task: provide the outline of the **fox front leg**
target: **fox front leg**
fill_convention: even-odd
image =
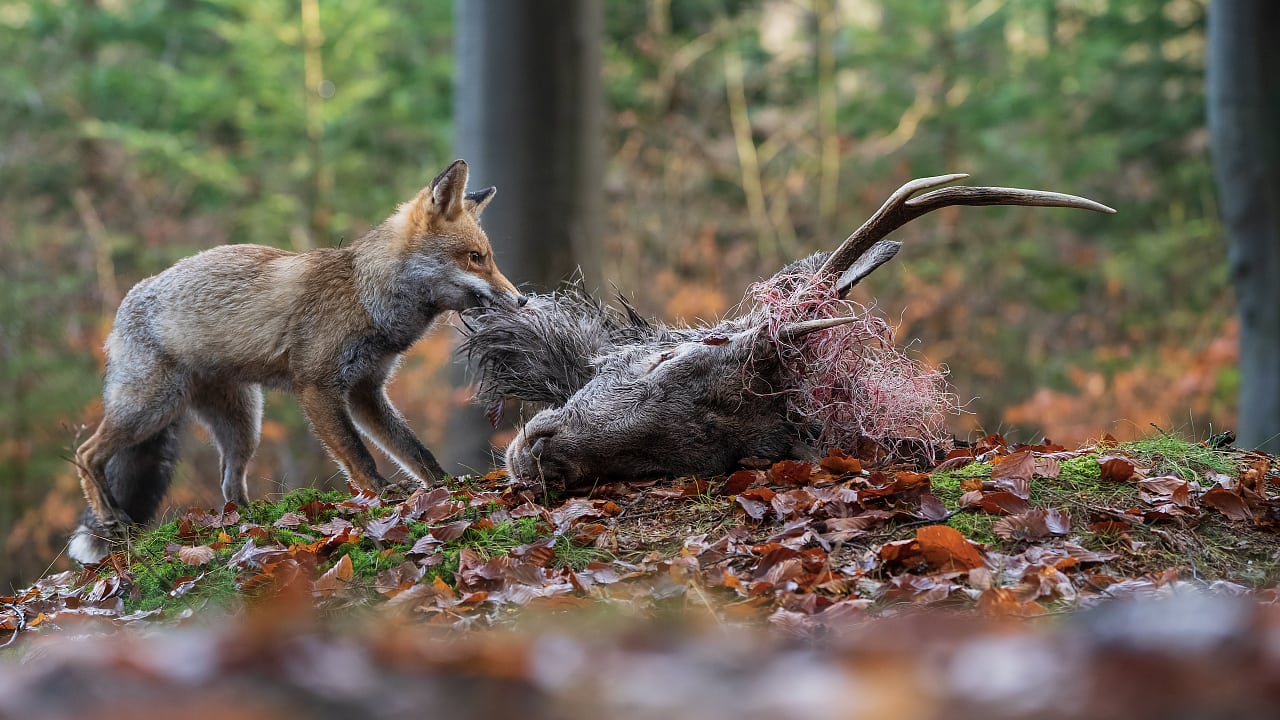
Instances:
[[[379,492],[389,484],[378,472],[375,460],[360,438],[356,427],[347,410],[347,399],[342,389],[313,385],[298,387],[296,393],[302,409],[325,448],[354,484],[362,489]]]
[[[433,454],[418,438],[403,417],[391,403],[381,382],[372,379],[359,382],[349,393],[350,407],[360,427],[408,473],[424,483],[435,484],[443,480],[445,473]]]

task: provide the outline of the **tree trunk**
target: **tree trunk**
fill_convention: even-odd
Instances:
[[[1280,93],[1276,93],[1276,78],[1280,78],[1280,57],[1270,45],[1280,30],[1280,4],[1270,0],[1218,0],[1212,4],[1208,20],[1207,108],[1214,168],[1218,186],[1221,213],[1230,241],[1229,259],[1240,323],[1240,360],[1241,390],[1237,433],[1240,445],[1280,453]]]
[[[580,268],[591,290],[600,285],[599,241],[602,230],[603,148],[601,58],[603,7],[595,0],[455,0],[455,152],[470,163],[472,189],[493,185],[500,191],[482,219],[501,269],[518,285],[548,290]],[[491,430],[477,406],[458,403],[451,409],[444,453],[449,471],[451,463],[480,471],[491,463]],[[466,372],[459,366],[454,374],[455,385],[466,384]]]

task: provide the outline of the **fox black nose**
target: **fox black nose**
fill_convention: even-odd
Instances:
[[[529,297],[522,294],[518,294],[516,302],[519,307],[524,307],[528,303]]]

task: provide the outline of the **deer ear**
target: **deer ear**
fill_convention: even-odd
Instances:
[[[496,187],[488,187],[488,188],[470,193],[466,193],[464,197],[464,206],[466,210],[476,218],[479,218],[496,193]]]
[[[431,188],[432,205],[435,213],[451,220],[457,218],[462,212],[466,184],[468,176],[468,166],[464,160],[459,159],[455,161],[432,181]]]

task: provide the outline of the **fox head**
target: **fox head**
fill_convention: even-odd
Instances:
[[[418,287],[440,309],[460,311],[479,306],[498,304],[524,304],[525,298],[497,267],[489,240],[479,223],[480,216],[496,193],[496,187],[467,193],[468,164],[459,158],[442,172],[410,202],[404,204],[389,221],[401,266],[400,280]]]

